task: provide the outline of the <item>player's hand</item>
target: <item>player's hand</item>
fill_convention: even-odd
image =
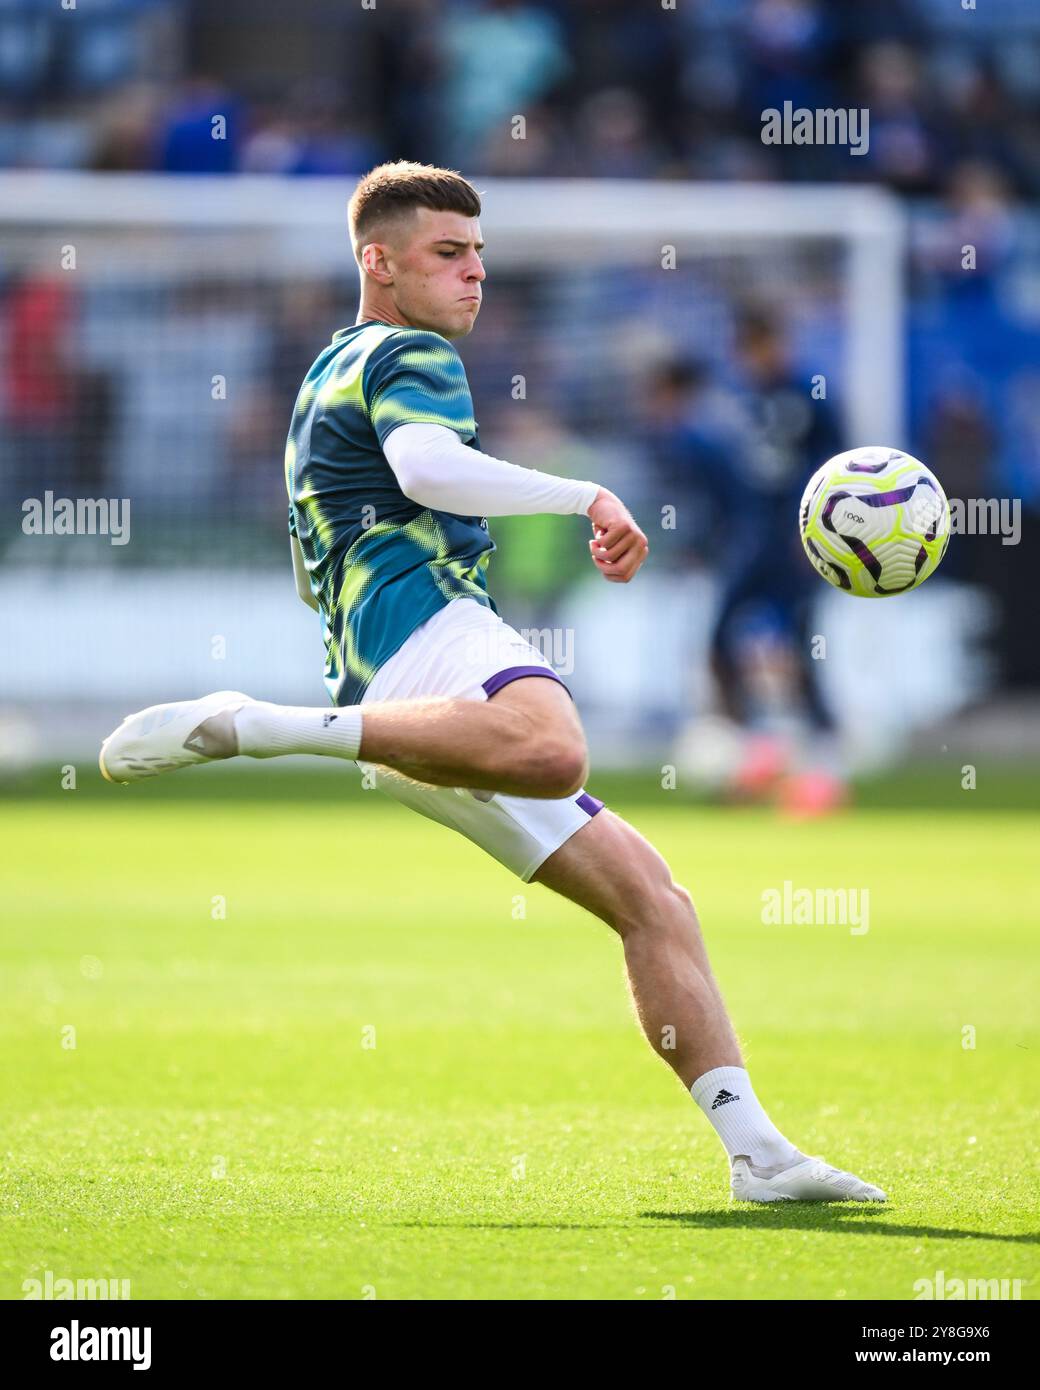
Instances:
[[[649,549],[648,540],[625,506],[615,494],[601,488],[588,512],[594,531],[593,539],[589,542],[592,559],[603,577],[611,582],[626,583],[632,579],[645,560]]]

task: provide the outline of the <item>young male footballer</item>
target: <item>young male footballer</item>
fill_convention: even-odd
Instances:
[[[460,832],[528,882],[542,883],[603,919],[621,936],[633,998],[644,1033],[702,1109],[730,1156],[732,1197],[744,1200],[886,1200],[882,1190],[800,1151],[772,1123],[756,1096],[711,968],[689,892],[674,883],[664,858],[633,828],[583,789],[589,766],[582,725],[566,686],[543,655],[500,618],[485,585],[491,550],[486,517],[548,513],[588,515],[592,524],[590,561],[608,583],[631,582],[647,556],[648,540],[618,496],[599,486],[512,465],[481,450],[466,373],[452,341],[470,333],[479,314],[484,274],[478,192],[455,171],[401,161],[377,167],[360,180],[349,206],[350,227],[361,284],[357,321],[336,333],[314,362],[296,400],[286,453],[290,537],[298,592],[323,618],[330,708],[284,707],[230,691],[147,709],[129,717],[101,745],[103,776],[121,784],[214,759],[314,754],[353,761],[403,804]]]

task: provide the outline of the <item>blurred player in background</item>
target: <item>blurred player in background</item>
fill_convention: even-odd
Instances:
[[[818,660],[813,657],[812,604],[818,588],[798,540],[796,517],[802,491],[810,473],[842,447],[836,421],[827,401],[812,399],[809,382],[794,370],[778,315],[769,305],[746,301],[737,313],[735,343],[739,375],[736,387],[712,380],[708,367],[675,359],[654,373],[649,396],[659,425],[650,434],[662,482],[687,519],[679,530],[685,550],[716,573],[720,588],[709,653],[714,689],[713,707],[692,720],[681,736],[676,763],[704,784],[741,799],[779,798],[788,811],[817,815],[841,805],[846,795],[835,723],[820,684]]]
[[[746,300],[737,313],[736,329],[737,385],[719,378],[709,364],[673,356],[651,369],[644,394],[647,438],[654,464],[659,501],[675,505],[680,523],[670,536],[683,561],[716,574],[720,592],[708,647],[714,698],[681,731],[676,763],[705,787],[742,799],[778,798],[794,814],[819,814],[841,805],[846,796],[836,726],[819,681],[819,665],[812,655],[811,609],[817,588],[797,538],[796,511],[807,476],[842,446],[834,416],[826,401],[812,400],[808,382],[794,370],[779,317],[769,305]]]
[[[809,475],[842,447],[837,423],[827,400],[813,398],[808,381],[794,370],[778,314],[767,305],[747,303],[738,311],[736,333],[737,358],[743,373],[743,401],[747,418],[747,436],[734,477],[734,512],[743,519],[739,542],[731,549],[732,567],[723,577],[723,590],[711,644],[711,663],[725,714],[744,727],[759,725],[762,735],[751,740],[737,778],[738,789],[754,796],[782,778],[781,797],[789,810],[806,814],[833,809],[845,796],[839,763],[835,723],[820,686],[819,663],[812,650],[811,608],[818,589],[801,547],[795,525],[801,495]],[[792,743],[791,712],[802,717],[809,732],[800,752]],[[755,615],[766,640],[742,642],[742,620]],[[755,668],[765,677],[756,696]]]

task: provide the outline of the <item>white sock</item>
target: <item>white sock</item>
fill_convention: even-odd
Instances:
[[[362,708],[356,705],[333,708],[290,707],[263,702],[251,702],[235,712],[234,723],[240,754],[260,758],[294,754],[314,754],[354,760],[359,756],[362,730]]]
[[[717,1132],[731,1159],[738,1154],[747,1155],[756,1166],[788,1165],[800,1156],[800,1152],[772,1123],[755,1095],[747,1070],[739,1067],[725,1066],[713,1069],[696,1079],[690,1088],[691,1095]]]

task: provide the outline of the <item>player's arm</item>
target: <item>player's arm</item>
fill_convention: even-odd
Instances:
[[[398,426],[384,441],[383,451],[405,495],[423,506],[463,515],[485,516],[532,515],[540,513],[587,514],[600,490],[597,483],[564,478],[507,462],[464,444],[455,431],[440,424],[409,423]]]
[[[373,356],[363,378],[363,395],[377,437],[405,495],[422,505],[460,515],[493,516],[547,513],[589,515],[593,523],[592,556],[604,577],[622,583],[631,578],[647,556],[648,541],[619,499],[594,483],[563,478],[514,465],[471,447],[466,441],[476,438],[476,424],[465,370],[455,348],[439,335],[416,329],[392,334]]]
[[[643,564],[649,549],[648,539],[636,523],[624,503],[611,491],[601,488],[588,512],[593,525],[594,536],[589,542],[592,559],[605,579],[611,582],[628,582]]]
[[[293,569],[297,592],[302,601],[315,611],[319,611],[319,605],[311,589],[310,582],[298,536],[293,532],[290,537]]]
[[[590,543],[591,555],[604,577],[619,583],[632,577],[648,553],[648,540],[619,498],[594,482],[573,480],[509,463],[464,444],[456,432],[442,425],[414,423],[399,425],[384,439],[384,453],[405,495],[421,505],[461,515],[506,516],[550,513],[589,515],[596,533]]]

